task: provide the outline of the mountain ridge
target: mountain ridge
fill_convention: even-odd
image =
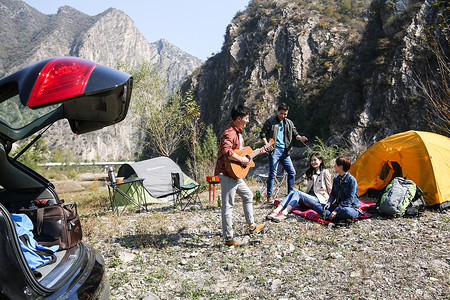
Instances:
[[[69,6],[61,6],[55,14],[46,15],[42,13],[20,0],[0,0],[0,77],[6,76],[22,68],[41,60],[58,56],[76,56],[91,60],[103,65],[115,68],[124,63],[132,69],[145,61],[154,67],[166,73],[169,86],[174,89],[194,70],[204,62],[163,39],[152,43],[148,42],[135,26],[133,20],[123,12],[114,8],[110,8],[94,16],[90,16]],[[139,148],[141,132],[132,123],[133,111],[130,111],[126,119],[120,123],[98,131],[79,136],[72,134],[66,121],[59,121],[48,130],[44,137],[50,150],[70,148],[77,160],[107,160],[132,159]]]
[[[372,1],[326,1],[304,2],[286,0],[282,1],[252,1],[246,11],[236,16],[228,26],[222,51],[208,60],[183,83],[183,90],[192,89],[202,108],[202,118],[206,124],[213,124],[217,135],[229,121],[230,108],[241,102],[253,108],[252,119],[248,126],[249,142],[259,142],[258,130],[267,118],[273,115],[279,102],[287,102],[290,106],[289,117],[295,122],[300,133],[308,136],[312,140],[316,135],[331,144],[337,144],[350,148],[355,154],[384,137],[406,130],[430,130],[426,118],[428,103],[420,96],[420,92],[414,82],[414,67],[421,64],[420,58],[427,55],[424,33],[435,25],[440,11],[431,1],[376,0]]]
[[[169,82],[172,82],[171,76],[179,78],[173,74],[178,71],[177,65],[182,69],[181,73],[186,74],[187,70],[183,68],[186,61],[189,73],[201,64],[201,60],[185,52],[163,39],[152,43],[148,42],[135,26],[131,18],[121,11],[114,8],[110,8],[94,16],[87,15],[69,6],[61,6],[55,14],[45,15],[20,0],[0,0],[1,9],[0,16],[3,30],[0,31],[0,38],[1,44],[10,46],[0,46],[0,77],[5,76],[30,64],[49,57],[68,55],[82,57],[110,67],[117,67],[118,63],[125,62],[135,67],[144,60],[155,64],[161,61],[166,61],[166,57],[160,55],[169,54],[184,59],[172,64],[165,63],[164,67],[168,68]],[[161,49],[171,49],[167,52],[161,52]],[[19,55],[12,59],[17,54]]]

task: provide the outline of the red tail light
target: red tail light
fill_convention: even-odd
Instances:
[[[61,57],[53,59],[47,63],[40,73],[34,86],[27,104],[28,107],[35,107],[82,95],[84,91],[87,82],[92,71],[96,65],[95,63],[85,59],[70,57]]]

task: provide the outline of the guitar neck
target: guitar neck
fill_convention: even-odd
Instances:
[[[254,159],[253,158],[261,153],[262,149],[261,148],[259,149],[254,150],[251,154],[249,154],[250,159]]]
[[[252,159],[256,156],[260,154],[262,152],[264,152],[264,147],[257,149],[252,152],[252,153],[247,156],[251,157],[249,158]],[[273,139],[272,138],[269,142],[269,146],[271,146],[275,143]]]

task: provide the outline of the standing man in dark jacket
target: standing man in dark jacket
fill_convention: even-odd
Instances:
[[[288,193],[292,191],[294,187],[296,171],[295,170],[291,159],[289,155],[293,146],[293,139],[305,142],[308,138],[299,135],[293,122],[287,118],[289,108],[286,103],[282,103],[278,106],[277,115],[266,120],[261,131],[260,136],[265,145],[269,145],[268,140],[272,139],[276,141],[274,151],[269,154],[269,174],[267,182],[267,202],[273,203],[274,201],[272,194],[273,190],[274,178],[275,178],[279,163],[281,163],[288,176]]]

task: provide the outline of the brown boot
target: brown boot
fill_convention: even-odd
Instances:
[[[271,195],[267,195],[267,203],[272,204],[274,203],[274,197]]]

